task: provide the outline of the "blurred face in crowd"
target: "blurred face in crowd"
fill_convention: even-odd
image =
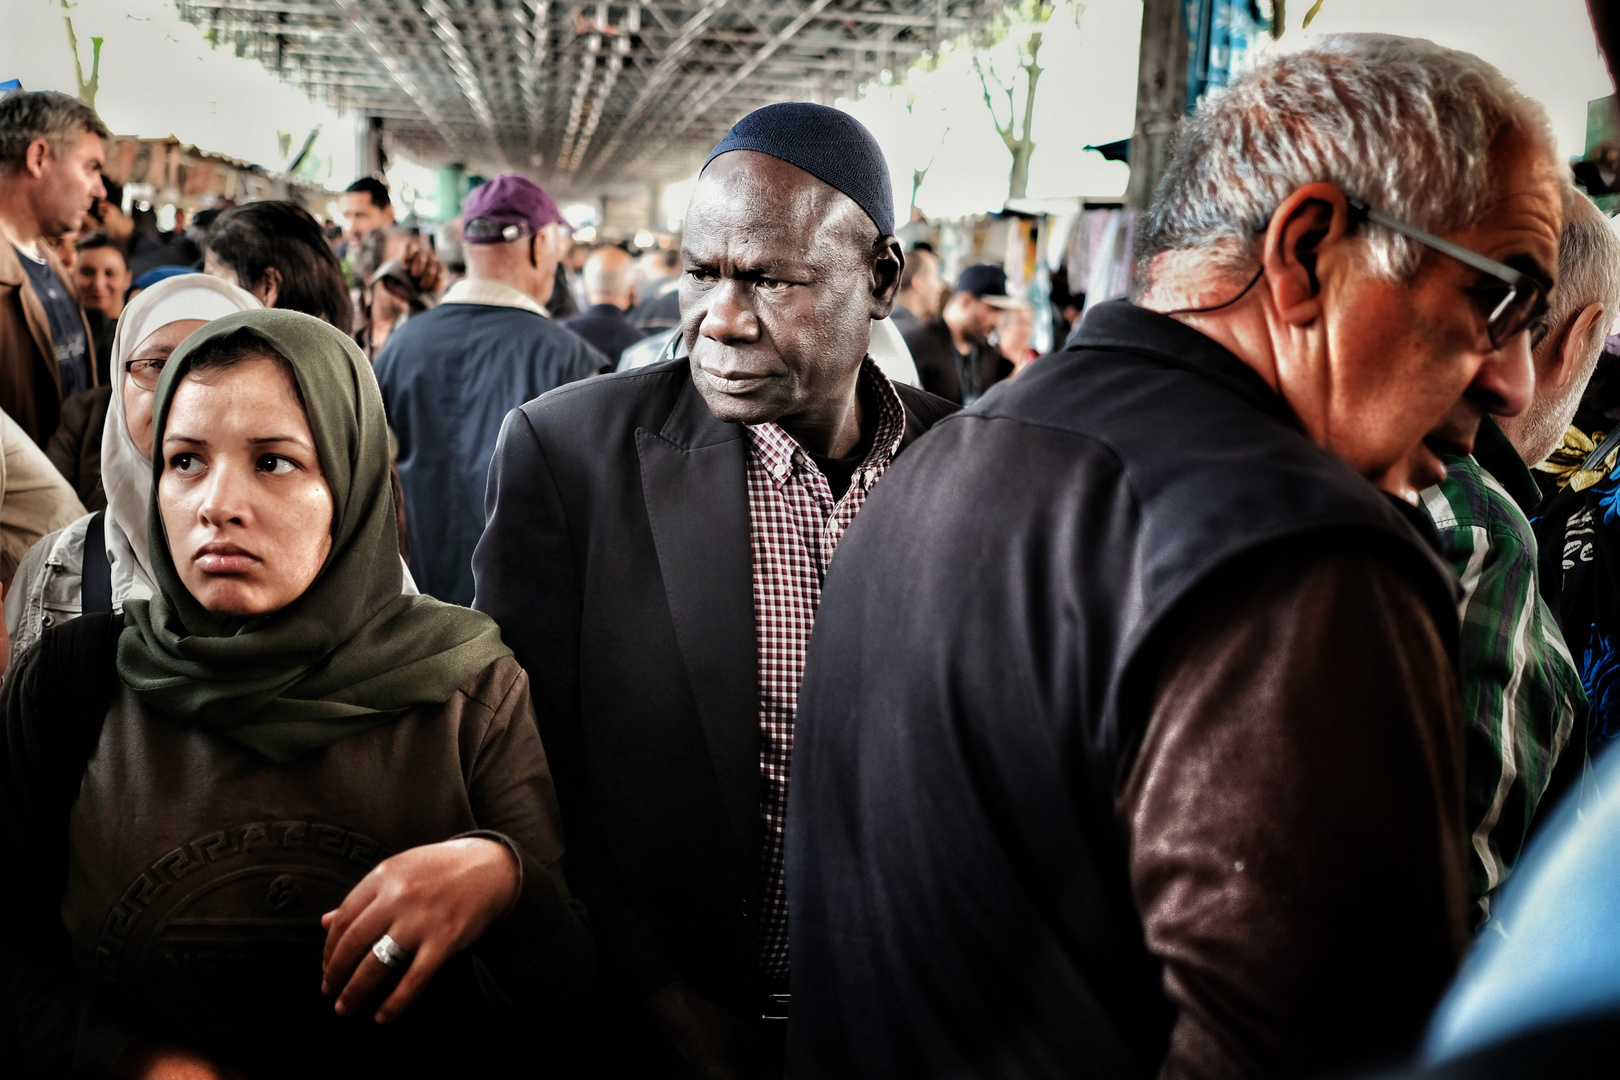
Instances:
[[[927,251],[914,251],[905,256],[909,265],[914,264],[916,268],[901,299],[907,308],[920,319],[927,321],[937,317],[940,311],[943,283],[939,273],[937,256]]]
[[[1034,323],[1032,309],[1022,306],[1001,311],[998,323],[998,347],[1003,356],[1018,366],[1027,360]]]
[[[970,342],[982,343],[987,341],[992,331],[996,330],[1001,314],[1001,310],[966,292],[957,292],[952,295],[946,311],[947,322]]]
[[[805,172],[774,157],[750,151],[735,151],[718,156],[704,171],[688,211],[682,250],[684,274],[680,288],[682,330],[690,355],[693,380],[712,412],[721,419],[751,424],[780,420],[787,426],[823,427],[827,412],[850,409],[858,368],[870,344],[871,320],[887,316],[897,291],[900,266],[898,244],[878,249],[876,227],[853,200]]]
[[[357,244],[367,233],[394,223],[395,218],[392,206],[380,207],[375,205],[370,194],[363,192],[345,192],[340,197],[339,203],[342,216],[347,223],[346,235],[351,244]]]
[[[309,423],[288,368],[277,359],[254,357],[225,368],[188,373],[174,393],[163,439],[164,462],[158,485],[158,502],[175,567],[188,591],[210,612],[239,617],[267,614],[282,609],[303,594],[316,577],[330,552],[334,502],[318,457]]]
[[[409,298],[396,294],[396,288],[387,278],[365,287],[374,326],[379,323],[391,324],[409,310]],[[414,237],[402,235],[385,236],[382,257],[383,264],[396,260],[403,260],[419,247]]]
[[[1585,266],[1575,266],[1577,273],[1569,274],[1571,252],[1581,253],[1592,259],[1594,269],[1609,252],[1592,249],[1572,236],[1573,229],[1607,231],[1609,222],[1588,197],[1576,196],[1569,208],[1559,254],[1566,274],[1540,331],[1541,338],[1532,355],[1535,371],[1535,389],[1529,406],[1516,416],[1499,418],[1498,423],[1528,465],[1543,462],[1558,447],[1581,404],[1581,398],[1595,369],[1614,318],[1614,307],[1604,308],[1605,297],[1595,290],[1606,277],[1581,276]]]
[[[126,370],[122,385],[122,394],[126,426],[136,449],[149,458],[152,453],[154,391],[163,367],[176,348],[193,332],[206,324],[201,320],[189,319],[175,321],[159,327],[138,344],[125,362]]]
[[[74,230],[60,236],[47,239],[47,243],[60,262],[70,278],[76,273],[78,262],[78,254],[75,246],[80,236],[80,231]]]
[[[123,257],[114,247],[102,246],[87,249],[78,253],[77,278],[81,301],[85,307],[103,312],[109,318],[116,318],[121,314],[124,294],[130,283],[130,274]]]
[[[26,184],[25,197],[41,234],[50,238],[80,229],[85,216],[105,193],[101,180],[105,149],[100,137],[82,130],[66,146],[62,154],[57,154],[45,138],[36,139],[28,148],[19,174]]]

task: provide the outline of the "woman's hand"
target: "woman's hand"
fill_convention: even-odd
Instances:
[[[410,276],[420,292],[427,294],[437,293],[443,285],[444,267],[433,251],[417,246],[405,254],[402,261],[406,273]]]
[[[419,994],[447,959],[469,946],[516,901],[520,869],[510,850],[496,841],[474,837],[411,848],[380,863],[351,891],[339,907],[321,917],[327,935],[323,960],[322,993],[339,995],[334,1008],[339,1015],[350,1015],[391,972],[370,950],[385,933],[411,955],[399,984],[377,1010],[374,1020],[381,1025],[398,1016]]]

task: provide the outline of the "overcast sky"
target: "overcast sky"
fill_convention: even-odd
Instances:
[[[282,165],[276,133],[289,132],[295,149],[315,124],[324,128],[314,151],[330,165],[332,185],[343,187],[355,172],[353,122],[281,85],[255,62],[236,58],[230,48],[212,50],[167,0],[78,0],[72,12],[87,66],[91,35],[106,37],[98,110],[119,134],[173,135],[207,149],[274,167]],[[1309,34],[1291,27],[1279,47],[1296,49],[1321,33],[1373,30],[1421,36],[1476,53],[1495,64],[1548,107],[1565,154],[1583,151],[1587,100],[1613,92],[1587,23],[1584,0],[1326,0]],[[1078,20],[1062,12],[1053,19],[1041,57],[1047,68],[1038,92],[1030,196],[1119,195],[1125,184],[1125,168],[1082,150],[1084,145],[1124,138],[1131,132],[1141,0],[1089,0]],[[930,213],[944,217],[998,208],[1005,192],[1009,157],[993,129],[966,57],[947,58],[936,72],[911,74],[912,112],[899,89],[874,85],[863,100],[844,103],[874,130],[890,157],[899,211],[907,209],[912,169],[931,164],[918,201]],[[19,76],[30,89],[76,90],[59,0],[0,0],[0,80]],[[1289,4],[1296,21],[1308,5]]]

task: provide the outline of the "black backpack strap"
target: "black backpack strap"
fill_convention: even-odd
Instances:
[[[99,511],[91,516],[87,526],[83,551],[81,577],[82,613],[111,613],[113,609],[110,561],[105,546],[105,511]]]
[[[1603,463],[1610,452],[1620,445],[1620,425],[1616,425],[1615,429],[1597,446],[1580,467],[1581,471],[1596,471],[1603,468]]]

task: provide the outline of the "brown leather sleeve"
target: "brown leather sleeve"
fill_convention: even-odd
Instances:
[[[1165,962],[1164,990],[1180,1011],[1161,1078],[1303,1076],[1400,1053],[1414,1042],[1467,945],[1459,706],[1452,665],[1440,636],[1414,588],[1382,556],[1348,546],[1325,550],[1273,553],[1231,572],[1196,604],[1162,671],[1150,723],[1117,803],[1129,840],[1132,882],[1149,948]]]

